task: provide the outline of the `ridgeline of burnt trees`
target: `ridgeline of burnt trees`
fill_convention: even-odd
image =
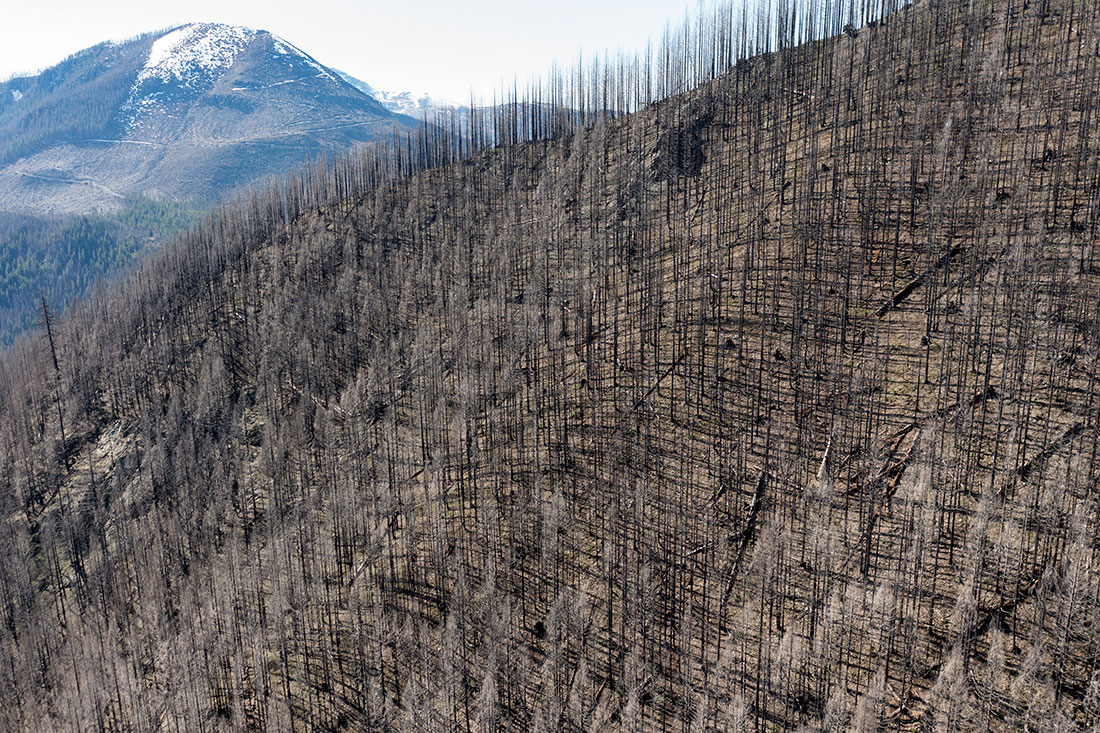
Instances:
[[[1094,107],[1100,85],[1100,6],[1083,0],[920,0],[912,6],[776,5],[759,14],[721,6],[635,60],[602,60],[500,100],[465,127],[443,120],[410,139],[306,170],[236,201],[137,269],[123,286],[98,293],[0,360],[0,608],[2,727],[14,730],[669,730],[1081,729],[1100,723],[1100,582],[1097,533],[1100,414],[1100,265],[1097,261],[1100,136]]]

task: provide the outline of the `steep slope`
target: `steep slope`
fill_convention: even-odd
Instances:
[[[1099,10],[1094,3],[1001,1],[967,4],[925,0],[869,27],[744,61],[712,82],[626,116],[409,175],[416,149],[313,172],[219,217],[152,263],[126,287],[102,296],[2,362],[0,495],[5,503],[0,630],[11,656],[0,677],[12,703],[0,710],[5,727],[138,729],[665,730],[823,729],[1066,730],[1099,723],[1100,578],[1096,571],[1100,435],[1100,264],[1097,260],[1100,136],[1092,104],[1100,87]],[[655,86],[673,91],[708,60],[687,54]],[[638,89],[641,75],[625,74],[618,89]]]
[[[289,43],[268,32],[200,22],[119,44],[105,44],[87,49],[35,77],[12,79],[0,86],[0,209],[33,213],[116,209],[127,194],[210,200],[229,189],[278,173],[321,153],[340,151],[414,123],[410,118],[397,116]]]

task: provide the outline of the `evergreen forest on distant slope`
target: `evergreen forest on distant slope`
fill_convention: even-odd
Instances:
[[[0,347],[8,345],[40,320],[40,295],[44,294],[48,305],[56,311],[61,311],[72,301],[90,293],[96,283],[109,281],[154,248],[199,221],[199,209],[192,203],[154,200],[134,196],[128,197],[119,212],[99,214],[36,216],[0,213]]]
[[[774,3],[759,13],[736,4],[713,7],[640,57],[601,60],[546,79],[504,105],[468,112],[237,197],[121,280],[55,317],[0,358],[0,690],[0,727],[13,730],[743,731],[1072,731],[1100,726],[1100,167],[1100,6],[1092,0],[918,0],[912,4]]]

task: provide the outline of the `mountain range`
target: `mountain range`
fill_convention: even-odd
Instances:
[[[80,52],[34,76],[13,78],[0,84],[0,210],[34,214],[116,210],[127,195],[208,201],[232,188],[283,173],[310,157],[337,152],[417,124],[397,103],[385,105],[286,40],[266,31],[211,23],[195,23],[117,43],[103,43]]]

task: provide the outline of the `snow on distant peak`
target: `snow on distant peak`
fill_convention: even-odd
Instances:
[[[157,82],[178,84],[189,89],[198,89],[208,84],[212,76],[232,65],[241,51],[258,36],[258,32],[246,27],[207,23],[193,23],[176,28],[157,39],[151,46],[148,58],[136,78],[123,109],[128,115],[127,130],[131,131],[143,124],[142,117],[163,111],[162,100],[163,92],[157,88]]]
[[[264,85],[249,84],[232,88],[238,91],[261,89],[303,81],[302,68],[308,76],[338,81],[327,69],[302,50],[273,34],[245,27],[210,23],[192,23],[171,30],[153,42],[143,68],[139,72],[131,88],[129,97],[122,110],[125,115],[127,132],[131,132],[167,114],[172,104],[190,93],[200,93],[212,87],[238,59],[262,61],[249,47],[274,55],[268,59],[277,63],[266,68],[266,73],[275,75],[278,80]]]
[[[420,119],[429,118],[438,112],[454,111],[461,114],[467,109],[465,106],[433,95],[427,92],[416,93],[412,92],[390,92],[378,89],[367,83],[342,71],[335,71],[347,82],[365,94],[373,98],[390,111]]]
[[[444,99],[436,97],[426,92],[391,92],[375,90],[373,96],[388,109],[394,112],[418,118],[425,118],[430,117],[437,113],[452,110],[461,112],[463,105]]]
[[[21,90],[15,89],[11,89],[11,94],[13,98],[13,101],[17,102],[21,100],[24,95]]]
[[[183,26],[168,33],[154,42],[147,60],[137,79],[137,84],[154,79],[168,82],[176,79],[187,85],[194,77],[231,66],[239,52],[245,48],[257,35],[257,31],[245,27],[203,23],[196,23]]]

